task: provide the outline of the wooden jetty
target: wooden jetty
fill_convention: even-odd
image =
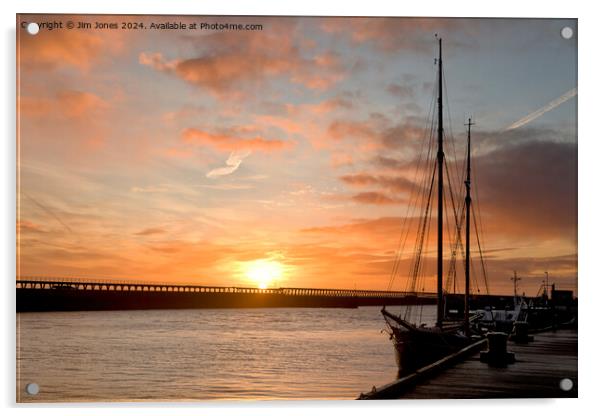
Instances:
[[[360,395],[359,399],[473,399],[498,398],[578,398],[577,371],[577,329],[563,329],[534,334],[534,341],[524,344],[508,342],[507,349],[515,354],[516,362],[505,367],[492,367],[480,361],[478,352],[486,345],[484,341],[480,341],[452,355],[391,383]],[[561,389],[560,384],[562,379],[570,379],[573,385],[569,391]]]

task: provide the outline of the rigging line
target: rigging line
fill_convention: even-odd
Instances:
[[[444,200],[446,220],[446,225],[448,236],[448,241],[450,253],[452,253],[454,246],[454,241],[455,239],[451,236],[456,234],[457,227],[454,227],[454,233],[451,232],[450,224],[451,224],[449,211],[448,206],[449,204],[448,199],[444,194]],[[448,274],[445,280],[449,279],[450,274],[455,274],[455,258],[450,256],[448,267]],[[454,198],[449,198],[450,200]],[[450,194],[451,196],[451,189]]]
[[[477,227],[476,222],[476,216],[474,213],[474,203],[473,206],[473,215],[475,222],[475,227],[477,238],[479,240],[479,233],[481,236],[483,241],[482,246],[485,247],[485,230],[483,226],[481,209],[480,206],[480,199],[479,197],[477,177],[478,177],[477,169],[477,163],[473,162],[472,167],[474,174],[473,184],[474,183],[476,202],[477,207],[478,219],[480,227]],[[484,278],[487,294],[489,294],[489,286],[486,272],[485,263],[481,252],[480,250],[482,263]],[[480,233],[477,231],[480,230]]]
[[[426,134],[429,118],[430,120],[430,129],[428,132],[428,141],[423,139],[419,161],[415,174],[415,179],[419,172],[426,172],[426,166],[428,166],[428,162],[431,158],[433,148],[435,128],[435,104],[436,90],[433,88],[432,100],[429,109],[431,112],[431,117],[427,117],[427,123],[424,130]],[[420,197],[422,193],[422,200],[426,196],[426,192],[428,188],[432,189],[432,185],[427,188],[428,175],[424,175],[424,182],[422,185],[422,189],[412,195],[412,198],[415,194],[417,201]],[[409,277],[406,281],[406,292],[410,290],[415,291],[417,276],[407,276]],[[408,305],[406,308],[406,316],[412,313],[412,306]],[[404,240],[404,247],[410,232],[411,227],[407,227],[406,237]],[[413,219],[415,210],[418,209],[419,203],[413,205],[412,217]],[[424,147],[426,143],[427,154],[426,157],[423,161],[424,152]],[[398,269],[402,258],[397,258],[398,263],[396,269]],[[415,247],[415,253],[419,254],[420,250]],[[418,228],[420,225],[417,221],[416,225]],[[394,273],[393,278],[394,281],[396,275]],[[418,235],[419,227],[416,233]],[[429,197],[426,201],[430,201]],[[415,180],[414,183],[419,182]]]
[[[459,229],[458,230],[456,250],[456,258],[457,256],[457,251],[459,250],[461,254],[461,258],[463,261],[461,262],[462,268],[463,271],[466,272],[465,263],[465,254],[464,247],[462,243],[462,227],[465,223],[465,217],[466,205],[464,202],[462,205],[462,211],[460,216],[461,220],[461,224]]]
[[[425,136],[422,141],[421,150],[419,154],[419,158],[412,183],[412,186],[410,194],[410,200],[407,205],[406,214],[402,224],[399,242],[392,272],[391,273],[388,286],[388,290],[391,290],[399,268],[409,232],[410,227],[406,228],[405,226],[410,215],[410,209],[413,205],[412,202],[415,194],[417,198],[416,185],[417,179],[422,163],[422,159],[424,155],[424,149],[427,142],[427,128],[430,122],[431,126],[433,125],[435,101],[435,89],[433,89],[433,93],[431,97],[431,102],[429,106],[429,112],[427,116],[424,128]],[[405,229],[407,230],[402,244],[403,231]],[[412,217],[414,212],[415,208],[412,212]]]
[[[410,273],[411,273],[408,277],[406,284],[406,292],[415,292],[416,281],[416,277],[412,271],[416,267],[416,263],[420,261],[420,229],[423,224],[423,221],[426,221],[426,213],[424,219],[424,220],[416,223],[416,240],[414,246],[414,252],[413,263],[411,264]],[[424,186],[425,190],[428,187]]]
[[[416,225],[416,240],[414,246],[414,261],[415,261],[418,250],[419,239],[419,233],[421,222],[417,222]],[[412,291],[413,285],[412,279],[408,279],[406,283],[406,291]],[[423,186],[422,184],[421,187],[422,189],[426,189],[426,184]],[[421,200],[424,200],[424,197],[422,197]],[[424,204],[420,204],[421,206]],[[421,192],[422,193],[426,191]]]
[[[436,164],[434,164],[433,172],[431,178],[431,182],[428,197],[426,203],[425,216],[424,221],[422,225],[422,230],[418,237],[416,254],[416,258],[414,263],[414,267],[412,275],[412,291],[415,292],[416,282],[421,261],[422,252],[424,239],[424,231],[429,221],[430,217],[429,213],[431,205],[432,193],[436,169]],[[406,308],[406,316],[408,313],[408,308]]]
[[[456,167],[455,172],[458,181],[455,185],[454,191],[455,195],[458,200],[462,200],[464,195],[464,179],[460,176],[462,176],[460,172],[465,172],[467,167],[466,165],[467,161],[465,157],[462,161],[462,167],[459,171],[457,168],[458,166],[458,162],[456,159],[454,162],[454,166]],[[452,183],[451,174],[448,182]]]
[[[455,266],[455,262],[457,257],[457,247],[462,243],[462,226],[464,223],[464,217],[465,203],[462,204],[462,213],[460,217],[460,221],[458,221],[457,211],[455,207],[455,202],[453,199],[455,191],[457,199],[464,201],[461,197],[463,187],[462,186],[462,182],[458,181],[457,188],[453,186],[453,184],[449,170],[449,166],[446,162],[447,179],[451,189],[450,194],[454,208],[454,212],[457,232],[455,244],[456,248],[452,249],[451,264],[448,275],[447,285],[448,289],[451,284],[450,280],[453,276],[454,289],[456,286],[456,279],[457,269]],[[465,171],[467,158],[463,158],[463,162],[462,171]],[[456,177],[459,177],[459,173],[457,169],[455,169]],[[466,273],[466,267],[463,261],[462,266]],[[464,257],[464,249],[462,246],[462,257]],[[457,166],[457,160],[454,165]],[[454,142],[452,139],[452,145]]]
[[[424,175],[423,182],[421,185],[422,197],[423,204],[427,204],[427,192],[431,192],[432,184],[428,187],[428,175]],[[431,129],[431,133],[429,139],[429,146],[427,150],[427,159],[423,162],[426,164],[431,156],[434,140],[434,131],[435,130]],[[418,254],[419,250],[420,223],[417,223],[416,237],[416,241],[414,247],[415,259]],[[415,291],[415,278],[412,274],[412,278],[407,280],[407,291]]]
[[[426,247],[427,254],[429,250],[429,246],[431,235],[431,227],[433,216],[433,203],[429,202],[430,206],[426,215],[426,229],[423,236],[423,240],[420,251],[421,262],[418,268],[418,271],[416,275],[417,282],[417,286],[416,291],[420,291],[422,286],[422,291],[424,291],[424,279],[427,265],[425,263],[422,259],[425,248]],[[431,193],[434,188],[434,180],[436,169],[436,163],[433,172],[433,179],[431,183]],[[429,196],[429,201],[434,201],[434,194],[430,193]]]
[[[457,229],[457,232],[455,238],[455,244],[454,249],[452,253],[452,257],[454,258],[454,262],[457,258],[458,250],[462,250],[462,260],[465,260],[462,244],[462,227],[465,222],[465,209],[466,205],[464,201],[462,205],[462,210],[460,216],[460,223]],[[454,288],[454,292],[456,289],[456,275],[454,275],[453,278]],[[465,272],[465,266],[463,261],[462,266]],[[453,272],[457,274],[457,269]]]
[[[446,160],[447,180],[452,193],[452,197],[455,195],[458,200],[461,200],[463,185],[462,187],[463,183],[464,182],[457,184],[453,182],[450,174],[449,173],[449,168]],[[457,166],[457,162],[456,161],[452,162]],[[463,166],[463,169],[465,169],[465,166]],[[457,169],[456,171],[456,177],[457,175]],[[445,137],[445,132],[444,135]]]
[[[424,292],[424,283],[426,275],[426,266],[425,262],[421,262],[420,269],[418,273],[418,289],[423,288],[419,291]],[[428,217],[426,233],[426,240],[423,245],[426,246],[428,251],[429,242],[430,242],[432,218],[433,213],[432,204],[429,212]],[[419,322],[421,321],[422,317],[422,305],[420,305],[420,309]]]
[[[446,173],[447,178],[450,185],[450,198],[451,196],[452,209],[454,213],[454,219],[456,227],[457,228],[461,226],[460,222],[458,221],[458,217],[454,198],[453,193],[451,189],[451,179],[447,162],[444,162]]]
[[[399,270],[401,262],[409,234],[410,234],[411,224],[409,224],[407,228],[406,225],[410,217],[413,217],[413,213],[415,212],[415,208],[414,204],[412,203],[414,198],[414,193],[419,194],[413,191],[406,211],[406,215],[403,221],[402,226],[402,231],[400,234],[400,238],[397,253],[394,264],[388,287],[390,291]],[[410,215],[410,206],[414,206],[412,210],[412,215]],[[415,180],[412,187],[414,188],[416,185]],[[418,194],[415,198],[418,199]],[[404,231],[405,229],[405,237],[404,235]]]
[[[425,230],[428,222],[428,218],[430,207],[430,192],[429,195],[429,199],[427,203],[424,220],[421,225],[418,236],[416,250],[416,258],[414,264],[412,275],[412,292],[416,292],[416,281],[418,274],[421,261],[421,257],[423,249],[424,237]]]
[[[477,277],[476,273],[471,273],[471,282],[475,284],[470,288],[475,288],[476,286],[477,292],[478,293],[480,293],[480,289],[478,275]],[[476,270],[476,268],[474,266],[474,262],[472,256],[470,260],[471,264],[471,268],[472,270]]]
[[[482,247],[485,247],[484,229],[482,219],[482,215],[480,207],[480,202],[478,189],[478,181],[477,183],[478,174],[475,169],[477,164],[473,162],[473,171],[475,171],[473,182],[475,190],[475,204],[472,205],[473,219],[474,224],[475,228],[475,233],[479,247],[479,252],[483,274],[483,278],[487,294],[489,293],[489,283],[488,281],[486,263],[483,255],[483,251]],[[476,205],[476,214],[475,210],[474,205]],[[481,239],[483,241],[481,244]]]
[[[481,261],[481,264],[483,272],[484,280],[486,288],[486,293],[489,294],[489,286],[487,274],[485,265],[485,261],[481,244],[479,236],[479,233],[475,233],[476,235],[478,248]],[[476,228],[477,227],[476,218],[472,219]],[[474,206],[472,209],[473,217],[475,216],[474,210]]]
[[[460,223],[456,228],[454,235],[454,240],[453,247],[451,253],[451,258],[453,261],[453,275],[451,270],[448,274],[446,283],[448,290],[451,285],[452,279],[454,286],[454,294],[456,290],[456,283],[457,267],[455,263],[457,258],[457,253],[462,242],[462,226],[464,223],[464,215],[465,205],[463,202],[462,210],[460,216]]]
[[[451,117],[451,107],[449,103],[449,95],[447,89],[447,82],[445,74],[445,68],[442,72],[443,74],[443,83],[445,92],[446,108],[448,119],[448,123],[450,131],[449,140],[451,142],[454,159],[454,162],[457,163],[457,155],[454,136],[453,131],[453,127]],[[462,188],[463,181],[460,172],[456,171],[457,179],[459,187]],[[464,170],[461,171],[464,172]]]
[[[449,288],[451,285],[452,280],[454,284],[454,294],[456,291],[457,269],[457,251],[462,242],[462,226],[464,223],[464,215],[465,203],[462,204],[462,212],[459,221],[452,192],[450,189],[450,197],[454,214],[455,227],[454,228],[454,237],[450,239],[450,268],[449,266],[446,282],[446,289],[449,293]],[[446,169],[448,182],[451,182],[449,171],[446,164]],[[453,234],[447,229],[450,236]]]
[[[455,247],[452,248],[451,261],[452,261],[447,278],[446,287],[449,288],[453,277],[454,291],[455,294],[457,272],[456,263],[458,247],[462,244],[462,227],[465,222],[465,202],[463,198],[461,198],[462,184],[459,184],[458,190],[456,191],[458,200],[463,201],[462,206],[462,211],[458,219],[457,211],[455,207],[455,202],[453,199],[453,190],[450,189],[450,195],[452,200],[455,217],[456,228],[455,239]],[[450,188],[453,187],[448,165],[446,162],[446,170],[448,183],[450,184]],[[466,157],[463,161],[462,171],[466,170]],[[462,262],[462,267],[466,273],[466,268],[464,262]],[[464,252],[462,246],[462,253],[464,258]]]

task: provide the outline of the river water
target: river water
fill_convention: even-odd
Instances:
[[[378,307],[365,307],[356,309],[305,309],[297,308],[173,310],[87,312],[17,313],[17,400],[24,402],[104,401],[275,400],[280,399],[355,399],[361,392],[394,380],[397,373],[392,345],[386,334],[380,332],[385,326]],[[26,394],[25,387],[28,383],[37,383],[40,389],[37,395]],[[428,321],[436,314],[433,306],[424,306],[424,318]],[[399,311],[399,307],[390,307],[391,311]]]

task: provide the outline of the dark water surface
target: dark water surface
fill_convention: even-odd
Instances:
[[[386,334],[380,332],[385,326],[378,307],[355,309],[284,309],[168,310],[89,312],[17,313],[17,397],[19,401],[161,401],[279,399],[354,399],[362,392],[394,380],[397,373],[392,346]],[[40,393],[33,397],[25,393],[27,383],[37,383],[40,387]],[[434,306],[424,306],[424,316],[434,315]]]

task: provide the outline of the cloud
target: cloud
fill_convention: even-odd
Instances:
[[[425,135],[425,129],[418,126],[413,118],[408,118],[405,122],[394,124],[385,115],[378,113],[372,113],[368,119],[359,121],[350,119],[337,119],[331,122],[327,129],[327,135],[331,140],[338,141],[344,141],[357,140],[364,149],[372,149],[385,148],[390,149],[403,148],[405,153],[415,151],[420,147]]]
[[[302,125],[294,121],[289,117],[282,117],[270,115],[262,115],[255,118],[258,124],[276,127],[290,134],[297,133],[301,132],[303,129]]]
[[[392,95],[396,97],[406,99],[406,98],[413,99],[415,95],[414,89],[410,86],[406,85],[402,85],[394,83],[390,83],[386,90]]]
[[[134,233],[134,235],[141,236],[147,236],[151,235],[164,234],[166,231],[162,228],[147,228],[138,232]]]
[[[561,96],[550,102],[544,106],[519,120],[507,127],[506,130],[511,130],[519,128],[531,122],[540,117],[546,113],[554,109],[562,104],[577,95],[577,88],[573,88]]]
[[[336,140],[341,140],[346,138],[355,137],[367,139],[371,139],[378,136],[374,127],[368,121],[362,122],[363,121],[341,120],[336,120],[331,122],[328,128],[328,133],[330,137]]]
[[[435,53],[435,40],[434,36],[437,32],[443,36],[446,49],[467,47],[466,41],[460,39],[465,32],[472,31],[472,27],[476,24],[462,19],[436,18],[420,18],[416,17],[408,18],[383,17],[379,18],[328,18],[324,19],[321,26],[324,31],[331,34],[336,34],[346,39],[354,45],[368,44],[383,52],[394,53],[404,50],[425,54]]]
[[[46,233],[46,231],[38,224],[25,220],[18,220],[16,225],[17,229],[17,233],[22,233],[26,232],[31,233]]]
[[[111,103],[91,92],[78,90],[64,89],[57,92],[51,96],[45,96],[39,91],[32,95],[24,95],[18,98],[18,109],[19,115],[29,119],[23,122],[23,126],[34,126],[44,132],[38,143],[44,140],[53,140],[52,145],[55,151],[60,148],[64,153],[71,151],[80,153],[84,150],[92,152],[105,145],[105,141],[109,128],[107,123],[111,113]],[[35,117],[36,121],[30,120]]]
[[[248,150],[242,152],[238,151],[232,152],[229,157],[226,161],[226,166],[224,167],[216,168],[208,172],[206,175],[207,178],[214,178],[222,176],[226,176],[231,174],[237,170],[240,166],[243,160],[252,153]]]
[[[398,192],[402,192],[407,193],[411,192],[414,186],[413,182],[401,176],[394,176],[372,175],[364,173],[359,174],[353,174],[341,176],[340,179],[347,184],[354,186],[368,186],[373,185]]]
[[[108,31],[64,30],[42,31],[36,36],[30,36],[23,31],[19,30],[18,66],[23,70],[39,70],[46,71],[64,68],[74,68],[82,72],[87,72],[101,61],[119,53],[123,50],[124,43],[122,31]],[[110,21],[112,17],[95,16],[94,19],[100,21],[105,20]],[[77,15],[78,20],[85,19],[85,16]],[[37,16],[28,16],[27,19],[35,19]]]
[[[390,197],[385,194],[381,192],[362,192],[352,196],[352,200],[364,204],[383,205],[400,204],[406,202],[405,200],[397,198]]]
[[[201,187],[210,189],[221,190],[245,190],[254,189],[255,187],[251,185],[243,184],[236,184],[226,183],[226,184],[204,185],[200,185]]]
[[[354,159],[352,154],[344,152],[332,152],[331,155],[331,166],[334,168],[339,168],[344,167],[353,166],[354,162]]]
[[[343,94],[316,104],[307,104],[305,107],[311,112],[319,114],[327,114],[333,111],[340,109],[344,109],[348,110],[354,108],[354,103],[349,94]]]
[[[496,149],[474,158],[476,188],[483,213],[487,216],[483,221],[489,220],[486,228],[498,234],[509,234],[527,239],[532,238],[558,238],[576,242],[577,222],[577,144],[548,141],[525,141]]]
[[[415,165],[412,161],[402,160],[386,156],[378,155],[372,160],[373,165],[380,167],[393,170],[407,170]]]
[[[290,141],[276,140],[269,140],[259,136],[252,138],[244,138],[238,137],[228,134],[215,134],[192,128],[187,128],[182,133],[182,138],[186,143],[209,146],[221,151],[255,151],[270,152],[284,150],[293,146],[294,142]]]
[[[79,119],[100,116],[102,112],[110,108],[109,103],[97,95],[89,92],[76,90],[61,90],[53,97],[25,96],[19,98],[19,109],[22,114],[36,116],[49,116],[73,119]]]
[[[150,185],[152,186],[140,187],[133,187],[129,190],[134,193],[164,193],[169,191],[168,187],[164,186],[156,186]]]
[[[76,118],[86,117],[107,109],[109,107],[108,103],[97,95],[87,92],[72,90],[66,90],[58,93],[57,96],[59,105],[62,107],[62,110],[67,117]]]
[[[241,97],[247,89],[255,90],[262,89],[267,81],[279,77],[313,90],[325,90],[342,79],[344,75],[338,55],[332,52],[303,51],[304,41],[296,41],[294,27],[296,23],[290,19],[285,19],[277,24],[270,24],[270,30],[261,32],[224,32],[207,35],[195,39],[199,54],[194,57],[179,59],[167,59],[160,53],[148,53],[142,52],[139,56],[139,63],[153,68],[158,71],[173,75],[195,86],[205,89],[219,98]]]
[[[421,144],[426,137],[425,129],[411,122],[403,122],[405,123],[398,124],[385,128],[380,134],[381,141],[386,148],[403,148],[405,152],[416,150]]]

